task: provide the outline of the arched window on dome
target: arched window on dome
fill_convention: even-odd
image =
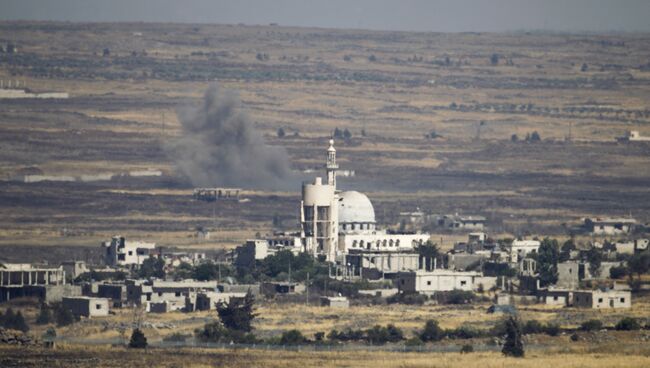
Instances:
[[[352,247],[355,248],[357,247],[357,240],[354,240],[352,243]]]
[[[400,241],[398,238],[395,243],[396,247],[400,247]]]
[[[389,247],[393,247],[394,246],[394,242],[392,238],[389,242]]]

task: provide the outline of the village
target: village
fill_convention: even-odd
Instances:
[[[337,158],[333,139],[323,153],[325,181],[320,176],[302,184],[299,229],[250,240],[215,259],[197,251],[169,251],[143,239],[136,240],[117,235],[101,244],[103,258],[90,262],[70,260],[59,265],[7,264],[0,265],[0,303],[7,304],[29,301],[38,307],[37,324],[74,325],[77,321],[110,319],[117,314],[133,314],[129,328],[139,330],[149,315],[216,311],[230,306],[255,305],[259,308],[269,303],[314,305],[324,309],[349,310],[374,304],[378,310],[396,305],[485,305],[484,314],[515,316],[519,307],[540,305],[573,310],[630,310],[635,303],[635,296],[650,289],[646,276],[650,266],[650,248],[645,226],[632,218],[585,218],[571,228],[570,235],[564,241],[538,236],[496,239],[490,236],[485,217],[476,215],[432,214],[419,210],[400,213],[397,229],[383,229],[377,224],[373,206],[367,196],[357,191],[342,191],[337,188]],[[326,338],[341,341],[365,341],[382,344],[416,340],[422,343],[439,339],[416,334],[412,340],[390,323],[387,327],[376,325],[377,331],[332,330]],[[176,344],[203,342],[246,344],[256,340],[253,336],[222,333],[208,334],[208,324],[191,335],[171,334]],[[311,337],[288,324],[280,336],[268,337],[277,343],[296,344],[324,341],[326,330]],[[239,199],[239,190],[234,188],[204,188],[195,190],[193,200],[221,202]],[[421,230],[426,223],[467,237],[447,250],[441,249],[429,233]],[[531,325],[530,333],[574,331],[576,326]],[[647,320],[624,317],[611,328],[647,327]],[[486,331],[464,332],[449,332],[454,339],[486,336]],[[49,330],[48,341],[67,341]],[[583,324],[606,328],[599,320],[587,320]],[[9,323],[12,312],[5,312],[4,323]],[[26,332],[28,327],[24,320],[17,325]],[[210,237],[209,231],[204,231],[201,236]]]

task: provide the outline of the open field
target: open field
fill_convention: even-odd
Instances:
[[[141,366],[174,367],[319,367],[327,366],[348,367],[459,367],[469,368],[478,367],[494,368],[507,366],[516,368],[550,366],[561,368],[566,367],[647,367],[650,363],[647,347],[644,351],[633,354],[626,353],[625,347],[618,346],[619,352],[607,351],[598,351],[593,347],[582,346],[575,348],[569,347],[557,350],[530,351],[524,359],[506,358],[495,352],[480,352],[469,354],[447,353],[416,353],[370,352],[357,351],[351,352],[292,352],[282,351],[195,349],[151,349],[145,352],[115,348],[91,347],[82,348],[72,346],[51,350],[10,348],[0,347],[0,366],[41,367],[44,361],[51,367],[132,367]]]
[[[70,92],[69,100],[0,100],[0,244],[29,246],[92,247],[116,233],[153,240],[162,245],[206,249],[230,248],[255,235],[272,231],[272,216],[282,218],[282,229],[295,229],[300,182],[287,193],[254,192],[247,203],[202,204],[191,200],[189,180],[177,172],[164,147],[180,133],[176,110],[196,103],[212,80],[239,93],[243,107],[270,144],[286,147],[295,170],[319,168],[327,138],[335,127],[350,130],[353,139],[337,142],[341,168],[355,170],[356,177],[340,179],[341,187],[366,191],[374,202],[379,223],[394,227],[397,213],[418,208],[436,213],[461,213],[486,215],[493,234],[566,234],[566,226],[585,216],[632,214],[644,223],[650,219],[650,144],[617,144],[613,138],[633,129],[650,136],[650,66],[650,38],[644,34],[590,35],[527,33],[465,33],[451,34],[333,30],[266,26],[147,24],[96,24],[1,22],[0,40],[16,42],[18,54],[0,54],[0,80],[18,80],[34,91]],[[34,168],[46,175],[115,175],[111,181],[32,183],[10,181],[18,175]],[[123,173],[151,168],[163,171],[160,177],[137,178]],[[212,228],[214,237],[207,244],[194,237],[196,227]],[[539,143],[523,142],[524,137],[536,130],[542,137]],[[280,126],[288,133],[283,139],[275,135]],[[489,60],[494,52],[500,56],[496,66]],[[432,139],[423,137],[433,131],[441,138]]]

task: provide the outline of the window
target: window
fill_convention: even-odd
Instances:
[[[98,310],[102,309],[101,306],[101,304],[96,304],[96,309]]]
[[[181,295],[181,292],[175,292],[175,296],[178,297],[182,296]]]
[[[431,286],[429,285],[431,285],[431,281],[427,281],[427,285]]]
[[[402,286],[403,285],[405,284],[405,280],[403,278],[401,281]]]
[[[602,303],[603,302],[603,298],[599,298],[598,301],[598,303]]]
[[[620,298],[620,302],[623,303],[625,303],[625,298]]]
[[[465,281],[460,281],[460,285],[463,286],[464,286],[468,283]]]
[[[554,296],[553,299],[555,301],[559,300],[558,299],[558,296]]]
[[[128,255],[131,256],[133,255],[133,251],[128,251]]]

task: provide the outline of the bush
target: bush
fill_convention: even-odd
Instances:
[[[11,308],[8,308],[5,314],[0,316],[0,323],[4,328],[8,329],[17,330],[25,332],[29,331],[29,327],[26,322],[21,312],[19,310],[16,314]]]
[[[473,346],[474,345],[466,344],[462,346],[460,352],[462,354],[470,353],[474,352]]]
[[[536,320],[529,320],[523,325],[522,330],[523,334],[539,334],[544,332],[545,330],[544,326],[538,321]]]
[[[621,279],[627,276],[628,275],[628,271],[627,267],[623,266],[616,266],[618,267],[614,267],[610,268],[610,278],[615,279]]]
[[[214,322],[206,323],[202,329],[195,330],[195,334],[196,338],[205,342],[232,343],[242,343],[246,344],[251,343],[256,343],[257,341],[256,337],[252,334],[237,330],[226,329],[221,323],[216,321]]]
[[[576,342],[580,340],[580,338],[578,334],[577,333],[573,333],[570,338],[572,342],[573,341]]]
[[[359,330],[353,330],[349,328],[344,331],[338,331],[334,329],[329,333],[327,337],[331,340],[348,341],[358,341],[363,339],[364,335],[363,331]]]
[[[423,345],[423,341],[418,337],[416,336],[407,340],[405,343],[406,346],[419,346]]]
[[[61,327],[63,326],[67,326],[72,324],[76,321],[75,317],[69,309],[65,308],[61,305],[58,305],[58,306],[55,311],[55,319],[57,326]]]
[[[298,345],[303,344],[308,341],[307,340],[302,334],[299,330],[293,329],[294,330],[284,331],[280,339],[280,343],[283,345]]]
[[[147,347],[148,343],[146,338],[143,332],[138,328],[134,329],[129,343],[129,347],[132,348],[138,348],[142,349]]]
[[[455,329],[447,330],[445,334],[450,338],[457,339],[468,339],[482,337],[486,335],[485,332],[470,326],[463,325]]]
[[[428,300],[428,296],[414,293],[400,293],[395,295],[388,298],[387,301],[390,304],[398,304],[417,305],[421,305]]]
[[[638,320],[634,318],[628,317],[623,317],[615,326],[615,330],[626,331],[638,330],[642,327],[641,326]]]
[[[581,324],[580,329],[584,331],[593,331],[602,329],[603,325],[601,321],[599,320],[592,319],[587,321],[586,321]]]
[[[403,340],[403,335],[402,331],[391,324],[384,327],[377,325],[371,328],[366,331],[366,339],[369,343],[377,345],[382,344],[389,342],[397,342]]]
[[[446,304],[452,304],[456,305],[461,304],[470,304],[476,299],[476,295],[472,291],[455,290],[451,291],[437,294],[439,302]]]
[[[419,335],[419,339],[424,342],[437,341],[441,340],[444,336],[444,332],[439,326],[438,322],[434,320],[428,320],[425,324],[423,331]]]
[[[560,334],[561,330],[560,326],[556,324],[547,324],[544,328],[544,333],[545,333],[550,336],[556,336]]]
[[[42,305],[38,316],[36,320],[36,324],[43,325],[51,323],[52,319],[52,315],[50,310],[46,305]]]
[[[314,341],[319,343],[323,341],[325,337],[325,333],[323,332],[316,332],[314,335]]]

